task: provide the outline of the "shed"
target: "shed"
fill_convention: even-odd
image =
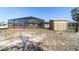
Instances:
[[[67,20],[50,20],[50,29],[54,30],[55,31],[67,31],[68,27],[68,23]]]

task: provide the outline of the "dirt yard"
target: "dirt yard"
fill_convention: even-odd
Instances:
[[[14,28],[16,29],[8,29],[0,30],[0,50],[3,51],[79,51],[79,33],[69,32],[57,32],[52,30],[46,29],[30,29],[32,28],[26,29],[20,29]]]

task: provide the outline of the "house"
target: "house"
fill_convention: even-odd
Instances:
[[[49,29],[50,27],[49,22],[44,22],[44,28]]]
[[[0,22],[0,29],[8,28],[8,24],[7,24],[4,22]]]
[[[11,28],[43,28],[44,26],[44,20],[39,18],[30,16],[31,17],[25,17],[12,19],[8,20],[8,27]]]
[[[78,32],[79,30],[79,22],[75,21],[68,21],[68,31],[76,31],[77,30],[76,27],[78,24]]]

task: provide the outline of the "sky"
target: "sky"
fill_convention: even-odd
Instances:
[[[10,19],[18,18],[31,16],[40,18],[46,20],[44,21],[55,20],[72,20],[71,13],[72,8],[70,7],[0,7],[0,22],[4,22],[2,21],[6,22]]]

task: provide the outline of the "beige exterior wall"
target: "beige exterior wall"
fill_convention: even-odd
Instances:
[[[4,26],[0,26],[0,29],[7,28],[8,28],[8,25]]]
[[[68,25],[67,21],[57,20],[59,21],[50,21],[50,28],[56,31],[67,31],[68,27]]]
[[[44,28],[49,28],[49,24],[44,24]]]
[[[65,21],[54,21],[54,30],[61,31],[66,31],[67,29],[67,22]]]

